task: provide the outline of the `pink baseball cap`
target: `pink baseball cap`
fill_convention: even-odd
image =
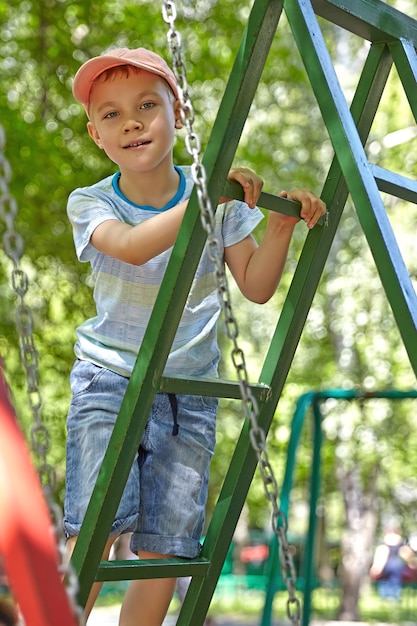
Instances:
[[[82,103],[88,115],[90,100],[90,93],[94,82],[100,74],[109,69],[117,66],[130,65],[140,68],[164,78],[170,87],[174,94],[176,99],[179,98],[177,86],[174,74],[164,59],[157,54],[144,48],[130,49],[124,48],[110,50],[102,55],[91,59],[82,65],[75,75],[73,85],[73,93],[75,98]]]

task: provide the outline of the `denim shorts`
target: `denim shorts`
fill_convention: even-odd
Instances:
[[[203,530],[208,487],[210,461],[214,452],[217,404],[217,398],[176,394],[178,434],[173,434],[174,419],[171,399],[166,393],[157,393],[139,448],[134,460],[111,530],[111,536],[133,530],[131,546],[134,551],[144,551],[188,558],[197,557],[200,551],[200,540]],[[67,458],[64,526],[67,537],[78,535],[120,407],[129,379],[86,361],[77,360],[73,368],[71,378],[72,397],[67,422]]]

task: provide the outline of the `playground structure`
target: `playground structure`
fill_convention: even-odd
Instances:
[[[371,164],[364,148],[391,69],[395,65],[414,116],[417,121],[417,23],[379,0],[351,0],[348,10],[341,0],[255,0],[242,39],[241,44],[203,159],[209,196],[214,207],[223,191],[226,174],[230,167],[272,42],[284,9],[322,114],[335,154],[321,195],[329,210],[328,221],[308,234],[282,311],[279,317],[258,381],[249,385],[250,397],[258,404],[257,427],[267,435],[302,331],[349,194],[353,201],[413,369],[417,373],[417,297],[381,199],[380,191],[417,203],[417,185],[414,181]],[[253,423],[245,421],[207,532],[200,558],[189,561],[178,559],[147,561],[100,562],[101,554],[155,395],[159,391],[205,395],[240,399],[247,391],[240,381],[165,378],[163,371],[207,234],[201,223],[196,189],[192,196],[165,275],[73,556],[73,564],[80,583],[79,603],[84,605],[94,581],[185,576],[191,576],[192,580],[178,619],[179,626],[203,624],[241,511],[259,459],[251,438]],[[346,102],[323,38],[317,15],[371,42],[370,48],[350,109]],[[262,193],[259,205],[269,210],[294,211],[294,203]],[[288,576],[289,598],[288,613],[295,625],[301,618],[294,609],[290,576]],[[307,582],[305,582],[303,624],[308,624],[310,607]],[[40,603],[44,593],[49,594],[45,587],[39,589]],[[273,588],[268,591],[265,618]],[[283,505],[288,494],[284,489]]]
[[[29,451],[19,428],[12,408],[8,400],[8,391],[0,369],[0,496],[2,504],[2,514],[0,518],[0,550],[15,599],[27,621],[28,626],[43,626],[57,624],[64,626],[76,626],[76,621],[58,571],[58,555],[47,506],[41,486],[30,459]]]
[[[324,389],[320,391],[308,392],[299,397],[292,419],[290,440],[288,446],[284,479],[282,484],[280,505],[284,515],[288,517],[290,502],[290,496],[296,464],[296,455],[302,431],[310,408],[312,409],[313,432],[312,451],[312,462],[310,478],[309,520],[307,536],[304,547],[303,561],[299,573],[303,589],[303,613],[301,622],[303,626],[308,626],[311,610],[312,592],[317,583],[317,574],[314,566],[316,534],[318,517],[317,513],[320,494],[321,476],[321,451],[323,443],[322,423],[323,419],[321,404],[330,398],[335,400],[358,401],[362,403],[374,399],[387,399],[391,401],[400,401],[408,398],[417,399],[417,390],[402,391],[394,390],[387,390],[375,392],[367,392],[350,389]],[[279,578],[278,554],[279,548],[275,536],[273,536],[270,551],[268,566],[268,577],[266,587],[266,594],[262,617],[261,626],[271,626],[271,621],[274,595],[279,587]]]

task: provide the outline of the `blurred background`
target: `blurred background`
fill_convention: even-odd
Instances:
[[[52,438],[47,457],[57,475],[56,499],[62,503],[65,468],[65,424],[76,327],[93,312],[89,266],[77,262],[65,209],[68,195],[75,187],[89,185],[113,172],[115,168],[88,137],[84,110],[71,96],[72,77],[83,62],[110,47],[150,47],[170,60],[166,39],[167,29],[158,4],[150,0],[51,0],[39,1],[0,2],[0,119],[6,135],[5,156],[11,167],[10,192],[19,207],[14,226],[25,242],[21,263],[30,280],[27,301],[33,313],[36,346],[38,350],[42,415]],[[373,618],[385,604],[369,574],[374,553],[389,525],[398,527],[404,540],[414,547],[417,524],[417,415],[415,399],[379,399],[346,401],[330,398],[322,403],[324,442],[315,576],[317,585],[315,610],[331,618],[344,614],[346,619]],[[417,383],[354,209],[349,199],[316,295],[268,439],[268,452],[280,481],[283,475],[292,418],[298,398],[306,392],[333,388],[373,391],[414,389]],[[307,187],[319,194],[334,153],[289,27],[283,13],[234,163],[252,168],[265,180],[264,190],[273,193],[296,186]],[[196,113],[195,128],[206,145],[252,3],[231,0],[179,2],[177,26],[182,35],[190,94]],[[393,69],[366,147],[371,162],[415,179],[417,126],[395,69]],[[256,474],[218,591],[262,588],[270,539],[270,512],[260,476]],[[232,295],[251,378],[256,380],[306,233],[301,224],[293,241],[281,289],[269,304],[260,306],[247,303],[232,286]],[[11,262],[2,248],[0,252],[0,352],[22,430],[29,434],[32,416],[28,407],[25,374],[20,362],[15,317],[15,296],[10,284]],[[307,529],[312,436],[308,414],[297,457],[289,514],[289,535],[300,563]],[[348,103],[352,98],[370,44],[327,22],[319,21]],[[211,472],[210,515],[242,423],[238,403],[222,401],[218,424],[218,445]],[[414,285],[417,281],[416,206],[384,195],[385,206]],[[401,619],[408,619],[415,593],[413,581],[408,581],[407,593],[400,598]],[[393,0],[389,4],[417,19],[415,0]],[[181,130],[174,150],[177,164],[189,164]],[[225,339],[224,375],[232,378]],[[366,607],[374,606],[369,617]]]

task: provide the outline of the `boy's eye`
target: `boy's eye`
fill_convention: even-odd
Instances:
[[[104,116],[104,119],[110,119],[117,116],[119,114],[115,111],[112,111],[108,113]]]
[[[153,102],[146,102],[141,105],[142,110],[143,109],[149,109],[155,106]]]

